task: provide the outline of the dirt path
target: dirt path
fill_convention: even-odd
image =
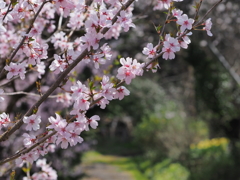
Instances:
[[[93,163],[95,164],[87,165],[82,164],[82,168],[83,172],[87,175],[81,180],[134,180],[128,172],[125,172],[121,170],[117,167],[112,165],[110,165],[103,163]]]
[[[106,155],[103,155],[95,151],[91,151],[84,154],[82,159],[82,163],[80,164],[80,168],[82,172],[86,175],[82,180],[134,180],[134,179],[130,173],[114,163],[115,162],[119,162],[124,163],[124,158],[122,157]]]

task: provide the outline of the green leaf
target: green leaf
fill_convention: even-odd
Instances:
[[[29,41],[34,41],[35,39],[31,37],[30,36]]]
[[[26,173],[30,171],[30,168],[23,167],[22,170]]]
[[[10,175],[10,180],[15,180],[15,170],[13,170]]]
[[[89,86],[91,90],[94,88],[94,84],[93,81],[89,81]]]
[[[159,26],[155,27],[155,28],[158,34],[159,32],[160,34],[160,31],[162,27],[160,24]]]
[[[17,4],[18,4],[17,0],[11,0],[11,3],[13,7]]]

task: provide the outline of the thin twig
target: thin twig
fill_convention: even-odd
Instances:
[[[12,9],[10,9],[10,8],[12,4],[10,2],[7,10],[2,20],[4,22],[5,19],[7,15],[10,11],[12,11]]]
[[[61,11],[58,23],[58,31],[62,30],[61,29],[62,22],[63,18],[63,11]]]
[[[200,0],[200,1],[196,10],[196,12],[194,18],[195,22],[197,20],[200,8],[202,4],[202,1],[204,0]]]
[[[212,6],[201,19],[202,20],[200,20],[193,26],[197,26],[203,23],[205,19],[213,10],[214,8],[215,10],[216,6],[217,6],[223,1],[221,0],[220,0]]]
[[[10,96],[14,95],[18,95],[22,94],[31,96],[40,97],[40,95],[38,94],[25,92],[23,91],[17,91],[19,92],[6,93],[2,93],[1,96],[3,95]],[[47,97],[49,98],[56,98],[60,96],[58,95],[53,95],[51,96]]]

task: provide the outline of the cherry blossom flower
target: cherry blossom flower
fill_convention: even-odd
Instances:
[[[64,94],[59,94],[57,97],[57,98],[56,102],[60,102],[63,103],[64,106],[69,106],[72,102],[72,98],[69,93],[62,93]]]
[[[26,62],[19,63],[19,64],[11,62],[10,65],[6,65],[4,69],[8,71],[7,78],[7,79],[11,79],[14,75],[15,76],[19,75],[22,80],[26,78],[25,77],[26,69],[25,71]]]
[[[156,73],[159,68],[160,70],[160,66],[158,62],[154,62],[152,63],[147,66],[147,70],[151,69],[153,73]]]
[[[41,116],[39,116],[35,114],[32,115],[28,117],[25,116],[23,119],[23,122],[27,124],[26,129],[28,131],[35,130],[35,131],[39,129],[40,129],[40,125],[39,125],[41,121]]]
[[[210,36],[212,36],[213,35],[210,30],[211,30],[212,25],[211,18],[207,19],[205,23],[205,27],[202,29],[207,31],[207,35]]]
[[[107,60],[111,60],[112,54],[111,49],[107,44],[106,42],[100,49],[102,50],[104,55]]]
[[[109,83],[109,77],[104,75],[101,83],[102,84],[100,94],[108,100],[110,100],[114,99],[114,94],[116,93],[116,89],[112,87],[115,85],[113,83]]]
[[[74,109],[76,109],[84,111],[88,110],[90,106],[90,102],[87,100],[89,99],[88,96],[87,96],[84,94],[82,94],[82,95],[78,97],[75,101],[74,105]]]
[[[162,50],[163,53],[164,51],[163,55],[163,59],[167,59],[165,60],[170,59],[174,59],[175,57],[175,55],[172,49],[170,48],[172,47],[163,47]]]
[[[0,8],[1,10],[5,8],[6,4],[7,3],[2,0],[0,0]]]
[[[68,10],[70,10],[74,8],[75,7],[74,3],[70,0],[52,0],[56,3],[56,7],[59,8],[63,8],[63,7]]]
[[[37,151],[31,151],[25,154],[26,157],[26,161],[32,164],[32,163],[38,159],[39,157],[39,153],[38,155]]]
[[[87,33],[79,39],[83,42],[84,42],[84,48],[87,48],[89,51],[91,48],[91,46],[94,50],[98,49],[99,45],[100,38],[101,39],[103,36],[103,34],[99,33],[93,33],[87,32]]]
[[[172,1],[173,0],[158,0],[156,5],[154,6],[153,10],[161,10],[165,8],[165,9],[169,9],[170,5]]]
[[[6,32],[7,31],[5,27],[4,27],[2,22],[0,20],[0,32]]]
[[[25,147],[29,147],[33,145],[36,141],[36,139],[37,141],[36,136],[25,133],[22,135],[25,137],[23,141],[23,142],[25,146]]]
[[[36,161],[36,166],[38,167],[42,167],[47,165],[45,157],[44,159],[40,159]]]
[[[8,71],[7,78],[7,79],[11,79],[13,76],[17,76],[18,74],[18,65],[15,63],[11,62],[10,65],[6,65],[5,67],[5,71],[6,69]]]
[[[152,43],[148,43],[146,48],[145,46],[142,52],[144,54],[148,56],[148,58],[153,58],[156,54],[156,48],[155,46],[154,48]]]
[[[26,70],[25,65],[26,67],[26,62],[21,62],[23,63],[19,63],[18,66],[18,73],[20,77],[22,80],[25,79]]]
[[[65,133],[62,135],[58,135],[58,137],[56,141],[56,145],[57,145],[61,143],[61,148],[63,149],[67,149],[68,147],[69,142],[70,144],[71,138],[70,140],[71,134],[69,133]]]
[[[63,136],[67,134],[69,134],[66,128],[67,128],[67,124],[68,125],[65,119],[62,119],[58,124],[55,129],[58,133],[59,134]]]
[[[121,80],[125,80],[126,84],[130,84],[132,79],[133,79],[137,76],[136,75],[132,73],[131,69],[127,68],[119,68],[118,71],[117,78]]]
[[[130,84],[132,79],[136,77],[137,76],[141,76],[143,71],[142,68],[144,64],[143,63],[141,64],[136,61],[138,60],[132,60],[132,58],[125,58],[127,59],[122,58],[121,57],[120,62],[123,66],[118,69],[118,73],[116,77],[121,80],[125,80],[126,84]]]
[[[188,36],[192,35],[192,32],[191,32],[187,33],[187,34],[183,36],[182,36],[182,34],[183,33],[178,33],[179,36],[181,36],[183,37],[181,37],[182,39],[183,40],[179,40],[179,43],[182,48],[187,49],[188,48],[188,44],[192,43],[191,42],[190,38]]]
[[[101,85],[103,86],[107,85],[110,81],[108,80],[110,80],[108,76],[104,75],[102,78]]]
[[[126,87],[122,86],[121,85],[118,89],[117,87],[117,90],[115,94],[114,93],[114,98],[117,99],[122,100],[124,97],[129,95],[130,93],[130,92]]]
[[[27,155],[25,154],[23,155],[22,155],[18,158],[15,160],[16,166],[21,167],[23,166],[27,159]]]
[[[178,9],[173,9],[172,11],[172,15],[177,18],[181,17],[181,16],[183,12],[184,11],[182,11]]]
[[[69,131],[73,131],[71,130],[78,131],[79,133],[82,132],[86,127],[86,123],[87,121],[84,115],[83,117],[82,115],[82,118],[80,118],[81,116],[78,115],[77,119],[76,117],[77,120],[69,124],[68,123],[67,130]]]
[[[77,97],[82,96],[83,93],[88,93],[89,91],[87,87],[79,81],[77,81],[76,85],[71,86],[71,88],[70,88],[72,92],[72,97],[76,99]]]
[[[54,54],[54,59],[55,59],[52,63],[49,68],[50,68],[50,70],[55,72],[57,75],[59,72],[63,72],[68,66],[67,62],[58,55],[56,54]]]
[[[45,70],[46,66],[45,66],[44,62],[39,62],[41,63],[37,64],[37,70],[39,74],[38,73],[38,78],[41,79],[42,75],[45,74]]]
[[[131,14],[127,13],[125,12],[127,11],[121,11],[120,14],[120,16],[118,16],[118,21],[124,29],[125,32],[129,31],[130,26],[131,27],[135,28],[135,26],[132,22],[131,16],[132,16]]]
[[[48,118],[48,122],[49,121],[51,125],[50,125],[45,128],[50,129],[57,129],[58,125],[62,120],[62,118],[60,117],[61,116],[56,113],[55,116],[56,114],[56,119],[53,117],[52,116]]]
[[[194,22],[194,20],[190,18],[187,18],[189,17],[185,14],[182,14],[184,15],[178,17],[177,24],[181,25],[180,29],[182,33],[183,31],[184,33],[185,29],[191,30],[192,29],[192,25]]]
[[[175,54],[174,53],[180,50],[180,45],[177,39],[176,39],[172,37],[171,38],[169,34],[168,33],[165,37],[165,41],[164,41],[162,50],[163,54],[163,59],[173,59],[175,58]]]
[[[2,127],[7,127],[11,121],[10,120],[9,115],[4,112],[5,113],[0,114],[0,131]]]
[[[36,162],[36,166],[41,168],[41,171],[39,172],[35,172],[31,177],[31,179],[38,180],[57,180],[57,174],[55,170],[51,167],[50,166],[50,165],[46,163],[46,159],[38,159]],[[23,180],[30,180],[26,177],[23,178],[27,178]]]
[[[70,146],[74,146],[78,144],[76,143],[82,143],[83,142],[83,138],[79,136],[81,135],[80,134],[82,131],[78,129],[79,130],[72,129],[72,127],[70,131],[69,129],[70,135],[71,133],[70,139],[70,143],[69,141],[70,145]]]
[[[96,122],[100,120],[100,117],[97,115],[92,116],[91,118],[87,118],[87,122],[89,126],[90,124],[91,128],[96,129],[98,125],[98,122]],[[88,125],[87,127],[86,125],[86,131],[90,130],[89,129]]]
[[[101,58],[105,55],[103,54],[94,54],[92,57],[92,59],[94,63],[94,67],[97,69],[99,69],[99,64],[105,64],[106,62],[107,61],[103,58]]]
[[[168,37],[166,41],[164,41],[163,46],[166,47],[170,47],[173,52],[176,52],[180,50],[180,46],[178,40],[172,37]]]
[[[66,25],[69,27],[75,29],[80,29],[83,25],[84,27],[84,22],[83,22],[85,18],[85,16],[80,12],[82,11],[78,9],[80,8],[76,8],[71,14],[70,12],[70,19],[68,24]]]

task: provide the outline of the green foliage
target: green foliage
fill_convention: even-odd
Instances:
[[[168,180],[175,180],[177,176],[177,180],[187,180],[189,176],[189,174],[188,170],[178,163],[174,163],[169,159],[167,159],[152,166],[150,161],[139,156],[134,158],[128,157],[123,157],[108,155],[104,155],[98,152],[94,151],[89,151],[83,154],[83,163],[86,165],[90,165],[96,163],[102,163],[115,166],[120,168],[122,170],[120,171],[125,171],[131,174],[134,179],[139,180],[157,180],[161,179]]]
[[[239,115],[238,106],[235,106],[240,103],[235,101],[240,98],[235,96],[236,92],[239,96],[239,91],[236,91],[238,88],[231,78],[227,71],[222,67],[221,63],[212,56],[208,54],[198,46],[193,43],[189,48],[188,52],[189,52],[188,56],[185,60],[194,67],[195,86],[196,100],[197,103],[196,106],[199,112],[205,112],[200,114],[208,118],[220,118],[224,117],[224,119],[228,119],[236,117]],[[209,114],[211,116],[205,116]]]
[[[149,115],[144,117],[142,121],[136,126],[133,133],[136,140],[139,144],[141,144],[146,153],[146,155],[154,161],[158,161],[164,158],[168,157],[173,159],[177,159],[183,156],[187,153],[191,143],[198,141],[204,137],[207,138],[208,132],[206,125],[202,121],[198,120],[198,121],[187,118],[183,111],[181,111],[181,107],[175,102],[171,101],[166,101],[166,102],[156,107],[156,111]]]
[[[178,163],[172,163],[167,165],[169,166],[165,166],[165,161],[159,163],[153,167],[154,168],[149,169],[150,175],[151,178],[149,179],[156,180],[162,179],[167,180],[176,180],[176,176],[178,180],[187,180],[189,176],[190,173],[189,172],[187,169]],[[151,176],[152,174],[152,178]]]
[[[108,113],[104,113],[108,115],[106,116],[113,117],[130,116],[134,119],[134,123],[137,123],[141,121],[142,117],[153,112],[156,106],[156,105],[160,104],[166,100],[166,96],[163,89],[157,84],[154,82],[148,79],[144,79],[144,77],[135,79],[131,84],[131,86],[127,86],[127,87],[130,91],[132,93],[121,101],[112,101],[110,106],[107,107]]]
[[[229,151],[229,140],[225,138],[213,138],[215,139],[201,141],[197,144],[191,146],[190,153],[189,162],[190,166],[189,167],[191,174],[190,179],[193,180],[203,180],[201,179],[210,180],[219,180],[232,179],[236,179],[238,173],[236,170],[234,162],[232,157]]]

